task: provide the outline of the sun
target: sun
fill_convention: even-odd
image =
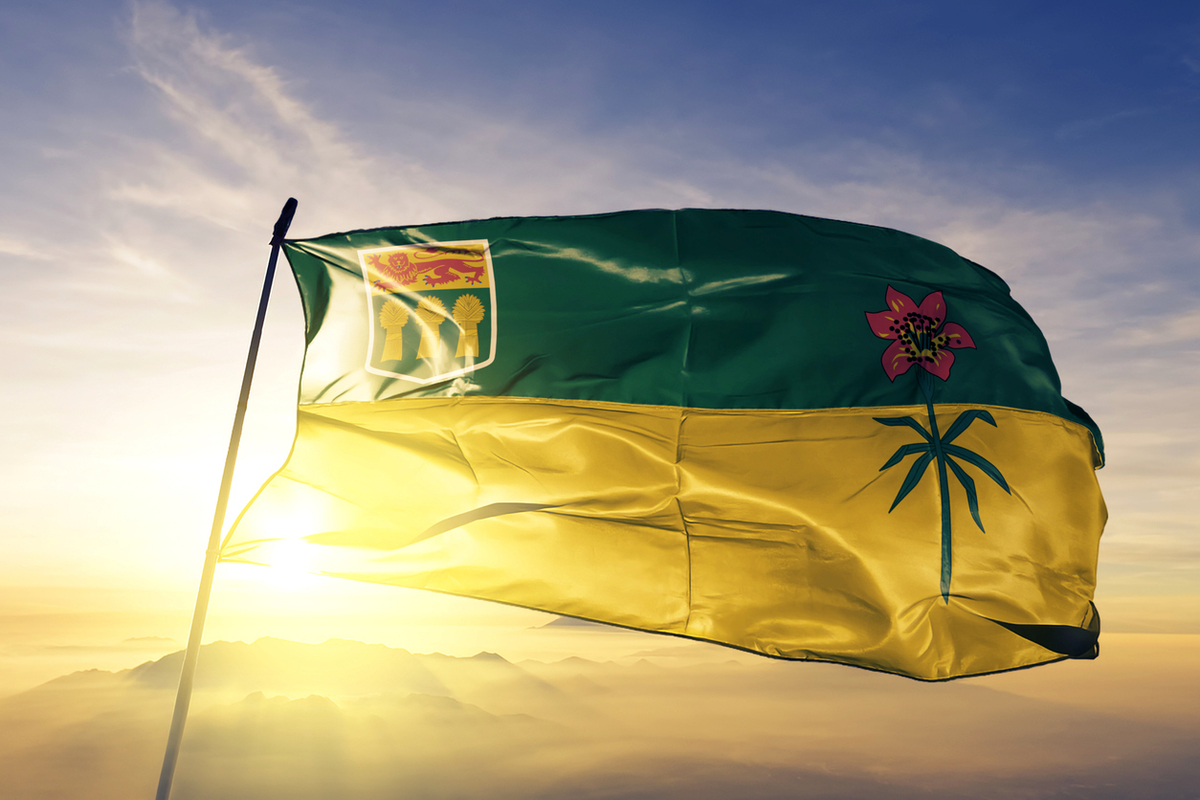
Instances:
[[[328,529],[328,515],[322,505],[311,498],[264,498],[270,506],[262,521],[262,528],[266,539],[255,552],[253,562],[266,568],[254,571],[261,574],[259,579],[272,588],[292,591],[315,588],[322,583],[320,576],[325,572],[318,551],[324,549],[307,538]],[[236,555],[230,560],[237,561]]]
[[[312,548],[301,540],[289,539],[279,542],[278,546],[272,549],[272,559],[266,569],[261,570],[264,581],[275,588],[290,591],[295,591],[316,587],[322,583],[319,573],[313,558]]]

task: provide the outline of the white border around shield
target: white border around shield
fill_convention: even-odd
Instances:
[[[398,378],[424,385],[472,373],[494,362],[497,346],[497,308],[495,278],[488,239],[482,240],[434,241],[418,244],[390,246],[357,250],[365,294],[368,331],[368,341],[364,368],[369,373],[381,376]],[[376,334],[372,290],[368,277],[365,256],[370,254],[456,245],[482,245],[488,277],[491,306],[490,320],[491,334],[490,351],[486,360],[464,368],[426,378],[420,378],[405,374],[378,368],[371,365],[371,356],[374,351],[374,343]]]

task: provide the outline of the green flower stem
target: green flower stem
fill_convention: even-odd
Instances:
[[[932,445],[937,466],[941,512],[941,572],[940,587],[944,602],[948,604],[952,571],[951,550],[951,511],[946,458],[938,428],[933,402],[934,376],[925,369],[920,369],[918,373],[918,382],[927,404]]]

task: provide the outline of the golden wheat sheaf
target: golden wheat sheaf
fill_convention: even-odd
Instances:
[[[480,350],[477,325],[484,319],[485,311],[483,304],[475,295],[465,294],[459,296],[454,305],[453,316],[461,331],[456,352],[456,358],[477,358]]]
[[[403,327],[407,324],[409,317],[409,311],[404,304],[394,300],[389,300],[384,303],[379,316],[381,324],[387,333],[381,360],[401,360],[403,356]]]
[[[440,326],[449,316],[444,304],[439,298],[432,296],[422,296],[415,311],[421,330],[421,339],[417,354],[417,358],[435,358],[440,344]]]

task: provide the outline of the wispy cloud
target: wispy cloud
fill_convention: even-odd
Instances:
[[[1147,321],[1146,325],[1134,329],[1129,332],[1128,344],[1132,346],[1155,346],[1159,347],[1185,343],[1194,343],[1200,341],[1200,306],[1180,313],[1168,315],[1161,319]]]
[[[135,72],[159,97],[162,109],[190,139],[149,143],[136,179],[117,182],[111,189],[114,197],[135,204],[168,209],[184,217],[197,217],[234,230],[258,229],[288,194],[321,199],[321,206],[337,209],[350,220],[381,219],[380,211],[401,217],[420,213],[436,215],[444,210],[406,178],[417,171],[392,157],[383,163],[349,140],[336,125],[321,118],[295,95],[277,71],[254,60],[249,45],[235,43],[234,38],[202,28],[195,17],[162,3],[137,3],[133,8],[128,37]],[[321,215],[319,206],[305,213]]]
[[[19,238],[0,235],[0,254],[38,260],[46,260],[50,257],[45,249],[37,247],[32,243]]]
[[[1071,121],[1060,126],[1056,132],[1057,138],[1068,141],[1082,138],[1092,133],[1124,120],[1151,115],[1162,111],[1162,107],[1141,107],[1125,109],[1104,115]]]

